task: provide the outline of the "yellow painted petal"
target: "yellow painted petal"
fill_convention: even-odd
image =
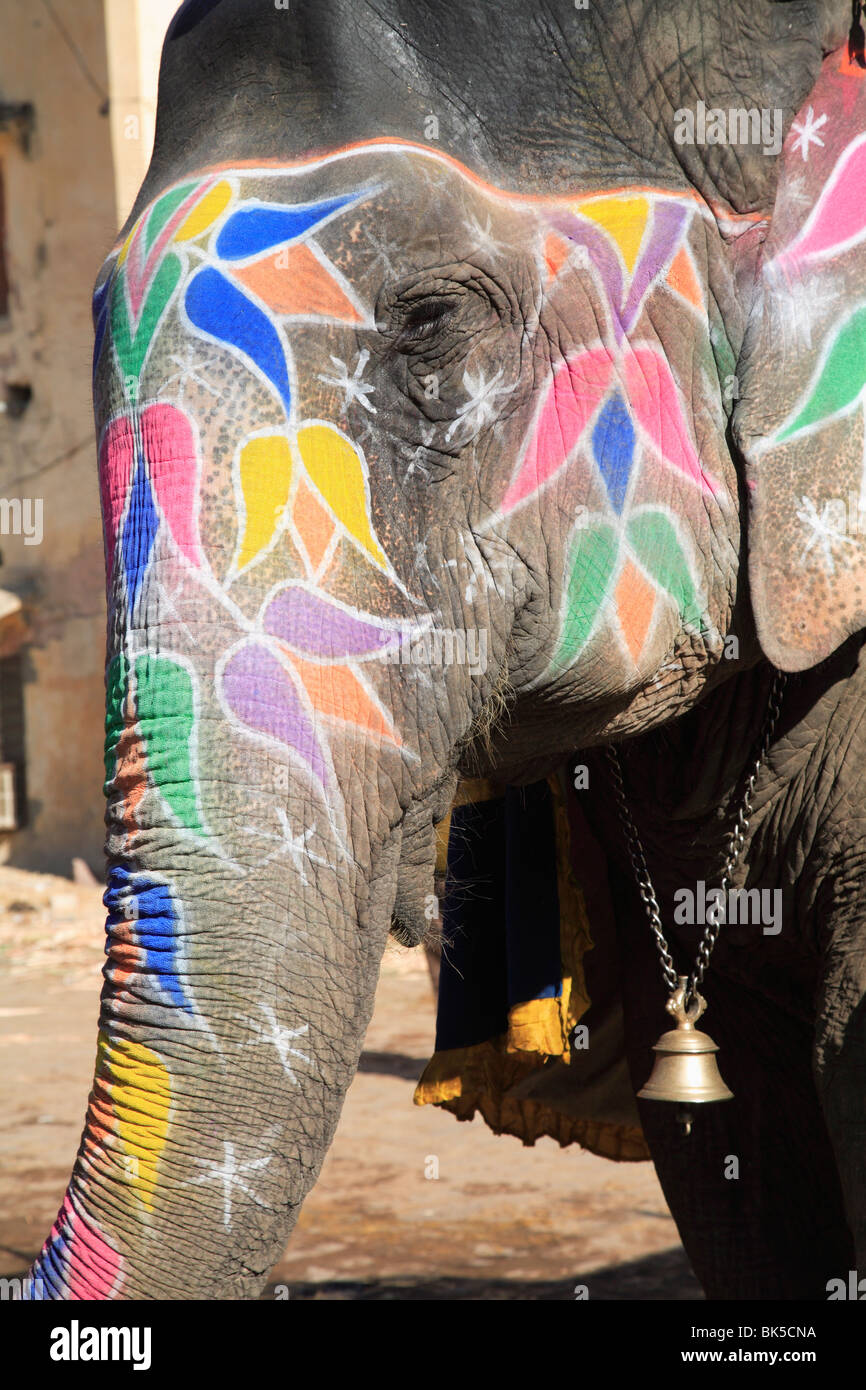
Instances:
[[[304,465],[312,482],[337,519],[351,536],[380,568],[387,569],[387,560],[374,536],[371,524],[365,472],[361,458],[354,446],[331,425],[315,424],[300,428],[297,435],[298,445]]]
[[[237,562],[238,571],[244,569],[267,547],[272,540],[289,495],[292,467],[289,441],[283,434],[253,438],[241,450],[239,465],[239,478],[245,513],[244,530]]]
[[[122,267],[128,256],[130,248],[140,225],[141,219],[139,219],[127,237],[118,255],[117,262],[117,268]]]
[[[618,245],[629,273],[633,272],[643,237],[649,212],[649,201],[643,197],[613,197],[593,200],[579,203],[579,210],[582,215],[594,221],[606,231]]]
[[[230,184],[224,180],[214,186],[194,207],[175,234],[175,241],[184,241],[193,240],[204,232],[222,213],[232,198],[232,189]]]
[[[124,1152],[130,1159],[127,1183],[148,1211],[153,1211],[152,1196],[156,1185],[157,1165],[167,1138],[171,1100],[170,1076],[164,1062],[157,1054],[144,1046],[121,1038],[110,1040],[101,1034],[98,1069],[104,1076],[113,1111],[113,1127],[121,1142]]]

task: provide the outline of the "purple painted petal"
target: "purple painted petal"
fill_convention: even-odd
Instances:
[[[635,268],[622,319],[623,328],[627,332],[633,327],[647,292],[663,268],[672,260],[682,238],[683,227],[689,212],[684,204],[671,200],[660,200],[655,203],[650,234]]]
[[[299,586],[292,585],[281,592],[268,605],[264,620],[265,631],[283,641],[303,655],[315,658],[342,660],[376,653],[398,639],[396,632],[356,618],[324,597],[314,594]]]
[[[328,780],[327,763],[313,726],[302,704],[291,676],[270,651],[258,644],[248,644],[238,651],[228,660],[222,675],[223,694],[231,709],[249,727],[290,747],[302,757],[322,786],[326,786]]]
[[[572,213],[555,213],[550,220],[560,234],[577,245],[583,245],[602,282],[609,301],[614,328],[619,336],[623,283],[622,271],[617,257],[604,234],[588,219],[576,216]]]

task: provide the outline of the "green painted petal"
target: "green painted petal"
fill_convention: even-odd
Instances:
[[[569,562],[570,573],[567,590],[565,619],[554,659],[556,665],[567,666],[575,659],[590,637],[599,611],[608,591],[618,552],[617,536],[613,528],[606,524],[590,529],[581,529],[576,534]]]
[[[792,424],[781,431],[777,437],[778,442],[782,442],[806,427],[828,419],[842,412],[855,403],[866,385],[866,305],[862,305],[851,314],[838,333],[816,382],[811,389],[805,405]]]
[[[181,204],[190,194],[196,186],[193,181],[167,193],[155,203],[150,214],[145,231],[145,251],[149,252],[153,244],[174,213]]]
[[[129,667],[124,655],[120,653],[113,658],[108,667],[106,675],[106,704],[104,753],[106,782],[114,777],[117,745],[124,728],[124,705],[127,697],[129,677]]]
[[[161,263],[143,305],[141,317],[134,335],[131,326],[124,285],[124,274],[118,276],[112,292],[111,318],[113,341],[124,380],[139,378],[154,334],[180,279],[182,268],[180,259],[173,253],[168,253]]]
[[[686,624],[699,630],[703,627],[703,610],[699,602],[691,570],[679,542],[674,525],[663,511],[651,511],[639,514],[628,523],[627,536],[640,562],[658,585],[669,593],[676,603],[681,617]]]
[[[206,834],[199,811],[199,794],[192,763],[195,717],[193,683],[189,672],[176,662],[166,657],[142,655],[135,660],[136,704],[139,728],[147,753],[147,765],[154,785],[160,792],[173,813],[183,825],[201,835]]]

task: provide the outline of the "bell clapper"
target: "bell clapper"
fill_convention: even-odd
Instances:
[[[693,1120],[693,1115],[691,1110],[687,1108],[682,1108],[677,1111],[676,1119],[681,1128],[684,1137],[688,1137],[691,1132]]]

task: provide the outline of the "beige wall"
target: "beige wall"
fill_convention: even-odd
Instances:
[[[122,226],[134,202],[148,165],[154,137],[159,59],[165,31],[181,0],[104,0],[111,99],[111,133],[116,169],[116,217],[118,226]]]
[[[0,133],[0,157],[5,185],[8,257],[11,288],[9,319],[0,321],[0,407],[9,383],[30,385],[33,400],[19,420],[0,412],[0,498],[43,499],[42,544],[26,545],[22,536],[0,534],[0,587],[21,595],[28,632],[24,649],[28,825],[0,842],[0,856],[18,865],[68,872],[72,856],[81,856],[101,874],[103,830],[102,765],[105,616],[102,542],[90,397],[91,291],[95,275],[132,203],[145,170],[152,141],[159,48],[164,29],[176,6],[173,0],[52,0],[50,8],[28,0],[0,0],[0,101],[31,101],[37,115],[29,152],[23,151],[13,132]],[[132,115],[138,118],[137,138],[126,138],[123,121]],[[51,9],[67,33],[65,37],[51,18]]]

